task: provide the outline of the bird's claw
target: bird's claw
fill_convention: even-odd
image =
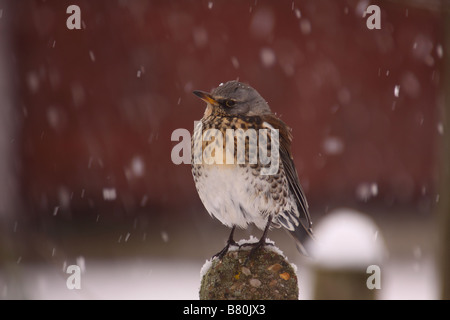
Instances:
[[[240,244],[239,246],[234,240],[229,240],[224,248],[220,251],[214,255],[213,255],[212,259],[219,258],[217,259],[222,260],[225,255],[229,250],[230,246],[236,246],[240,248]]]

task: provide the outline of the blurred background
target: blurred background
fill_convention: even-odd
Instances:
[[[209,90],[233,78],[250,84],[266,99],[274,112],[293,129],[293,155],[309,204],[315,226],[335,208],[346,207],[362,211],[377,224],[388,252],[382,270],[384,284],[378,295],[382,299],[440,299],[440,279],[436,258],[439,248],[437,208],[444,195],[439,192],[440,161],[444,131],[444,62],[447,58],[445,26],[448,1],[377,1],[359,0],[317,1],[212,0],[208,1],[88,0],[0,0],[0,299],[101,299],[105,298],[198,299],[200,266],[223,246],[230,230],[208,216],[198,197],[188,164],[174,165],[170,151],[179,142],[170,140],[172,132],[180,127],[193,131],[194,122],[202,117],[205,105],[191,93],[195,90]],[[299,268],[301,298],[313,298],[313,285],[307,265],[285,233],[277,229],[269,235]],[[68,290],[66,266],[76,264],[82,269],[82,290]],[[381,29],[368,29],[363,13],[371,3],[380,6]],[[66,12],[69,5],[80,6],[81,30],[68,30],[66,23],[71,14]],[[262,231],[252,228],[237,233],[236,239],[260,235]]]

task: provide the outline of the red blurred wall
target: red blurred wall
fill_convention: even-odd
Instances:
[[[162,210],[200,205],[188,165],[175,166],[171,160],[171,133],[178,128],[192,129],[194,121],[202,117],[204,105],[190,93],[195,89],[208,90],[223,82],[238,78],[256,88],[280,117],[293,128],[295,164],[311,204],[369,202],[385,204],[413,204],[434,201],[436,176],[437,140],[441,128],[439,122],[439,95],[442,65],[442,19],[438,8],[431,10],[386,1],[377,3],[381,9],[381,30],[369,30],[362,16],[366,2],[356,1],[109,1],[12,0],[9,9],[3,16],[11,25],[9,61],[16,72],[10,76],[17,89],[16,102],[21,124],[20,151],[22,197],[31,214],[53,214],[57,209],[75,214],[104,209],[119,214],[143,210]],[[68,30],[66,9],[71,3],[80,6],[83,30]],[[116,192],[115,200],[103,196],[111,190]]]

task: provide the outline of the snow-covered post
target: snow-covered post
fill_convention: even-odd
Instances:
[[[316,240],[308,246],[313,256],[314,290],[314,299],[344,299],[353,300],[360,299],[367,300],[376,298],[377,289],[381,289],[381,264],[385,249],[383,241],[374,223],[366,216],[356,211],[349,209],[340,209],[331,213],[318,223],[315,229]]]
[[[450,6],[447,6],[443,12],[445,24],[444,49],[444,82],[442,87],[444,95],[444,109],[442,113],[443,133],[441,141],[442,150],[441,151],[441,166],[439,198],[439,219],[440,237],[439,241],[440,247],[440,253],[439,257],[441,284],[441,298],[446,300],[450,299],[450,252],[449,248],[450,240],[450,198],[449,194],[450,186],[450,92],[448,89],[450,86],[450,13]]]
[[[200,300],[232,300],[236,299],[243,300],[297,300],[299,291],[296,273],[296,266],[290,263],[280,250],[274,246],[266,246],[255,252],[255,254],[246,262],[248,256],[250,251],[250,247],[242,247],[240,248],[232,246],[227,254],[220,260],[216,258],[206,262],[201,271]],[[255,242],[254,238],[244,242],[246,243]],[[240,244],[244,243],[241,239]]]

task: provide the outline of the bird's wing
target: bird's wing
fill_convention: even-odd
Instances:
[[[295,197],[298,213],[289,212],[288,214],[291,219],[297,219],[299,223],[293,223],[294,230],[289,230],[291,234],[296,240],[301,242],[308,236],[313,238],[312,229],[312,224],[308,208],[308,204],[303,190],[299,181],[297,171],[295,167],[291,151],[291,147],[292,136],[290,128],[282,121],[273,115],[264,115],[263,120],[274,128],[279,130],[279,152],[282,166],[285,172],[289,187],[290,190]],[[304,248],[298,248],[303,252],[305,252]]]

